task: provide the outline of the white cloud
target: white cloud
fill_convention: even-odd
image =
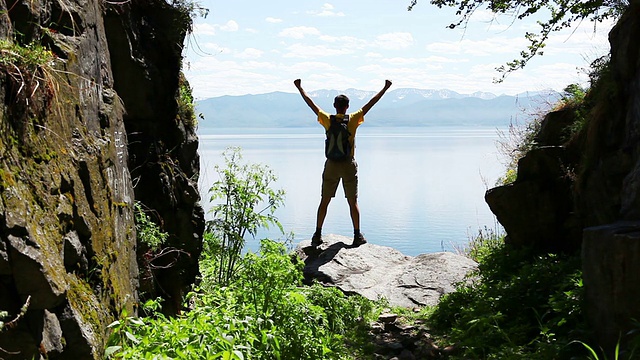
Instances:
[[[237,31],[239,28],[238,24],[234,20],[230,20],[226,23],[221,25],[217,24],[212,25],[207,23],[198,23],[194,24],[194,34],[199,35],[215,35],[219,29],[220,31],[233,32]]]
[[[495,13],[490,10],[486,9],[478,9],[473,12],[471,19],[470,17],[470,22],[478,22],[485,23],[493,21],[497,18],[500,18]]]
[[[430,56],[425,59],[430,62],[441,63],[464,63],[469,62],[469,59],[457,59],[439,56]]]
[[[370,64],[366,65],[360,66],[356,68],[357,71],[366,72],[380,72],[383,68],[381,65],[377,64]]]
[[[306,61],[308,62],[298,62],[292,65],[287,67],[288,71],[294,74],[301,74],[313,72],[323,72],[336,71],[337,67],[331,64],[324,62]]]
[[[547,47],[544,49],[546,54],[564,55],[569,54],[584,55],[592,60],[609,52],[610,46],[607,33],[603,31],[599,31],[594,33],[593,28],[583,28],[571,33],[564,32],[552,34],[547,42]]]
[[[245,62],[241,62],[222,60],[216,56],[201,57],[188,69],[185,72],[194,91],[194,96],[199,99],[223,95],[239,95],[251,93],[263,93],[272,91],[276,91],[273,84],[278,83],[280,80],[278,76],[274,74],[275,65],[267,62],[257,62],[253,61]]]
[[[540,87],[554,88],[558,90],[564,89],[569,84],[576,83],[585,84],[588,80],[588,76],[578,70],[576,64],[568,63],[556,63],[552,64],[540,66],[531,71],[533,77]]]
[[[381,61],[385,63],[392,65],[414,65],[425,61],[422,59],[414,58],[410,58],[394,57],[392,58],[386,58]]]
[[[536,64],[531,64],[523,69],[511,73],[500,83],[494,83],[493,80],[501,76],[495,69],[495,68],[503,64],[497,63],[487,63],[473,66],[469,69],[466,77],[469,84],[474,84],[476,89],[483,85],[482,91],[489,91],[499,94],[503,93],[513,95],[523,92],[525,89],[531,91],[539,91],[547,89],[553,89],[560,92],[567,84],[574,83],[581,83],[586,80],[586,76],[582,76],[577,72],[575,64],[565,63],[556,63],[548,65],[534,66]],[[469,86],[459,82],[456,86],[469,88]]]
[[[320,31],[317,28],[304,26],[299,26],[297,27],[287,28],[281,31],[278,36],[291,38],[296,39],[303,39],[305,36],[310,35],[316,36],[320,35]]]
[[[295,44],[287,47],[288,53],[284,54],[283,57],[288,58],[317,58],[321,57],[341,55],[350,54],[354,52],[352,49],[343,47],[339,48],[331,48],[324,45],[313,45]]]
[[[356,88],[362,85],[356,78],[350,77],[342,73],[328,73],[317,73],[311,75],[304,81],[308,83],[308,89],[325,89],[330,88],[334,89],[339,90],[350,88]],[[329,108],[324,110],[330,110]]]
[[[231,49],[228,48],[220,45],[216,43],[212,43],[208,42],[210,43],[206,43],[201,46],[208,53],[210,53],[214,55],[216,54],[223,53],[232,53]]]
[[[503,64],[495,63],[484,63],[471,66],[471,67],[468,71],[468,78],[471,80],[483,82],[492,83],[494,79],[499,77],[502,75],[496,71],[496,68]]]
[[[409,47],[414,43],[413,37],[410,33],[404,32],[396,32],[394,33],[389,33],[380,35],[376,37],[375,44],[381,48],[387,50],[396,50]]]
[[[277,65],[271,62],[267,62],[261,61],[263,62],[255,61],[247,61],[240,64],[243,69],[250,70],[271,70],[278,69]]]
[[[216,27],[206,23],[196,23],[193,28],[193,33],[196,35],[215,35],[216,31]]]
[[[512,54],[517,55],[521,49],[525,49],[527,44],[526,39],[520,38],[495,37],[481,40],[477,40],[463,39],[459,41],[429,43],[426,47],[427,50],[436,53],[449,55],[462,54],[476,56],[488,56],[498,54]]]
[[[361,0],[346,3],[324,0],[315,4],[314,13],[307,12],[308,2],[299,2],[284,10],[268,14],[257,12],[238,23],[233,14],[246,9],[234,2],[218,12],[217,23],[195,23],[193,35],[201,35],[196,46],[187,46],[185,50],[188,75],[197,97],[281,91],[295,92],[291,81],[296,78],[304,78],[305,90],[352,87],[365,90],[379,90],[386,78],[393,80],[394,88],[403,87],[442,89],[446,88],[465,93],[479,91],[513,94],[526,90],[559,89],[582,78],[576,67],[586,67],[590,60],[608,51],[607,33],[610,27],[598,23],[599,35],[593,36],[593,23],[586,21],[579,28],[553,33],[542,57],[536,57],[523,69],[510,74],[502,84],[494,84],[492,80],[500,75],[494,68],[518,57],[528,44],[524,36],[525,31],[539,32],[539,26],[533,17],[512,23],[509,15],[494,17],[492,13],[478,9],[465,29],[450,30],[445,27],[458,19],[454,9],[439,9],[436,14],[423,8],[408,14],[401,8],[393,15],[385,4],[371,4]],[[348,14],[355,8],[359,9],[357,22],[344,22],[342,10]],[[290,24],[287,16],[295,16],[296,25]],[[395,21],[379,21],[388,17]],[[396,27],[398,21],[402,22],[401,28]],[[209,18],[196,21],[213,21]]]
[[[193,74],[198,76],[191,77],[190,82],[193,78],[194,80],[211,72],[215,72],[228,69],[231,70],[240,68],[240,66],[237,62],[233,61],[225,61],[219,60],[218,56],[204,56],[206,57],[201,57],[194,61],[192,61],[187,73]]]
[[[390,59],[385,59],[378,63],[363,65],[356,68],[357,71],[367,75],[369,78],[373,75],[380,79],[384,79],[401,80],[400,83],[407,82],[411,79],[415,80],[422,77],[432,78],[433,72],[442,69],[441,64],[431,64],[425,59],[392,58]]]
[[[326,3],[324,3],[320,11],[311,11],[307,13],[317,16],[326,17],[342,17],[346,15],[342,12],[336,12],[334,11],[334,7],[332,4]]]
[[[351,36],[336,36],[322,35],[318,37],[318,39],[325,42],[338,45],[341,47],[356,49],[362,49],[368,45],[367,41]]]
[[[443,54],[461,54],[461,47],[460,42],[434,42],[436,43],[431,43],[426,46],[426,49],[431,52]]]
[[[264,52],[261,50],[253,48],[246,48],[241,52],[235,55],[237,58],[246,59],[256,59],[261,57]]]
[[[490,23],[488,26],[487,31],[491,31],[493,33],[501,33],[507,31],[513,25],[511,24],[506,24],[494,23]]]
[[[219,25],[220,30],[230,32],[234,32],[238,30],[239,28],[239,26],[236,21],[232,20],[229,20],[228,22],[222,25]]]
[[[262,93],[274,91],[268,84],[272,84],[279,79],[267,73],[252,72],[239,69],[225,69],[225,71],[213,72],[195,77],[190,82],[194,89],[200,89],[195,95],[197,99],[201,99],[216,96],[220,96],[221,93],[227,95],[240,95],[254,93]],[[205,121],[215,121],[215,119],[205,119]]]
[[[497,37],[479,41],[465,40],[461,41],[461,49],[464,54],[475,56],[489,56],[497,54],[517,54],[526,47],[526,40],[523,38],[516,38]]]

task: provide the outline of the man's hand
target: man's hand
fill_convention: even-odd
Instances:
[[[391,88],[392,82],[391,80],[390,80],[385,80],[385,85],[384,87],[388,89],[390,86]]]
[[[301,79],[297,79],[295,80],[294,81],[294,85],[298,88],[302,87],[301,86]]]

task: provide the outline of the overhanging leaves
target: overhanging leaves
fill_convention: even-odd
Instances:
[[[459,18],[448,26],[450,28],[465,27],[475,11],[481,8],[485,8],[497,15],[509,15],[518,21],[540,12],[547,14],[547,20],[539,21],[540,31],[536,33],[526,33],[525,37],[529,42],[528,47],[520,52],[520,57],[508,62],[496,69],[501,75],[494,81],[502,82],[509,73],[522,68],[534,57],[538,55],[543,55],[543,51],[550,34],[570,27],[585,20],[592,21],[594,25],[608,19],[617,19],[628,6],[628,0],[593,0],[589,1],[573,0],[431,0],[430,3],[440,8],[445,7],[457,8],[456,14]],[[411,0],[407,10],[411,11],[417,4],[417,0]]]

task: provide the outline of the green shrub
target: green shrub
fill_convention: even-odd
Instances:
[[[588,114],[590,106],[586,100],[587,100],[588,89],[586,89],[577,84],[570,84],[564,88],[563,93],[559,102],[556,106],[556,109],[568,109],[572,111],[574,120],[565,130],[565,140],[570,140],[582,131],[587,125],[589,119]]]
[[[247,253],[242,260],[242,265],[239,277],[233,286],[238,287],[239,293],[245,296],[242,301],[252,304],[256,313],[269,314],[275,313],[277,304],[282,301],[288,291],[301,285],[303,263],[296,257],[291,257],[287,254],[285,244],[267,239],[261,240],[260,252],[256,254],[251,252]]]
[[[494,230],[485,226],[484,228],[478,230],[478,234],[470,239],[468,245],[460,250],[459,252],[473,260],[481,263],[486,257],[491,255],[493,251],[498,250],[504,246],[504,235],[501,229]]]
[[[27,71],[34,72],[39,68],[51,66],[51,62],[56,58],[50,50],[37,43],[31,43],[24,46],[19,45],[6,40],[0,40],[0,67],[15,69],[19,71]]]
[[[212,274],[220,285],[228,285],[234,278],[238,271],[238,262],[245,244],[245,235],[255,236],[259,228],[275,225],[282,231],[282,226],[274,215],[275,210],[284,203],[284,191],[271,189],[271,184],[277,180],[276,175],[266,166],[258,164],[246,164],[242,162],[242,155],[239,147],[230,147],[223,152],[226,168],[215,167],[220,179],[214,183],[209,191],[211,203],[216,203],[211,210],[215,218],[206,222],[206,230],[209,234],[205,236],[202,256],[209,259],[209,264],[216,269]]]
[[[262,240],[259,254],[247,253],[241,260],[241,270],[235,280],[226,287],[216,287],[203,281],[203,287],[199,291],[190,293],[187,298],[187,305],[191,310],[175,318],[166,318],[157,311],[158,302],[147,302],[146,311],[155,315],[142,319],[123,315],[122,319],[110,325],[112,333],[108,343],[107,352],[109,358],[136,359],[281,359],[285,360],[316,359],[341,359],[348,358],[343,336],[356,329],[366,326],[365,320],[371,318],[373,303],[360,296],[347,297],[337,289],[314,285],[310,287],[301,287],[301,262],[287,252],[285,244],[269,240]]]
[[[529,250],[516,250],[501,242],[492,244],[488,251],[480,251],[478,268],[466,283],[460,284],[456,291],[444,296],[430,318],[431,324],[437,331],[462,348],[460,358],[487,359],[550,359],[567,358],[576,347],[568,346],[581,329],[585,329],[582,312],[582,302],[583,294],[579,256],[541,255],[534,256]]]
[[[144,210],[140,202],[136,201],[134,206],[135,224],[138,241],[145,245],[150,251],[155,252],[159,250],[161,246],[165,244],[169,235],[165,232],[154,222],[151,219]]]
[[[326,287],[319,284],[315,284],[302,290],[311,303],[324,309],[327,322],[328,329],[336,334],[346,334],[355,327],[365,322],[373,320],[372,314],[374,314],[375,307],[373,302],[359,295],[346,296],[342,291],[334,287]]]
[[[179,85],[176,97],[178,107],[177,114],[177,120],[181,122],[191,129],[196,129],[198,123],[193,95],[190,85],[182,72],[181,71],[179,78]],[[197,115],[202,118],[202,114]]]
[[[142,319],[124,315],[122,319],[111,324],[112,334],[109,339],[105,354],[107,358],[136,359],[243,359],[256,340],[252,335],[250,319],[240,319],[234,316],[228,316],[228,312],[218,306],[216,296],[202,296],[197,299],[197,310],[192,311],[180,317],[172,318],[166,318],[157,312],[155,319],[150,317]]]

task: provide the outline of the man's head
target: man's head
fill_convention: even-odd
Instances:
[[[345,95],[339,95],[335,97],[334,102],[334,106],[337,112],[340,113],[345,113],[349,106],[349,98]]]

